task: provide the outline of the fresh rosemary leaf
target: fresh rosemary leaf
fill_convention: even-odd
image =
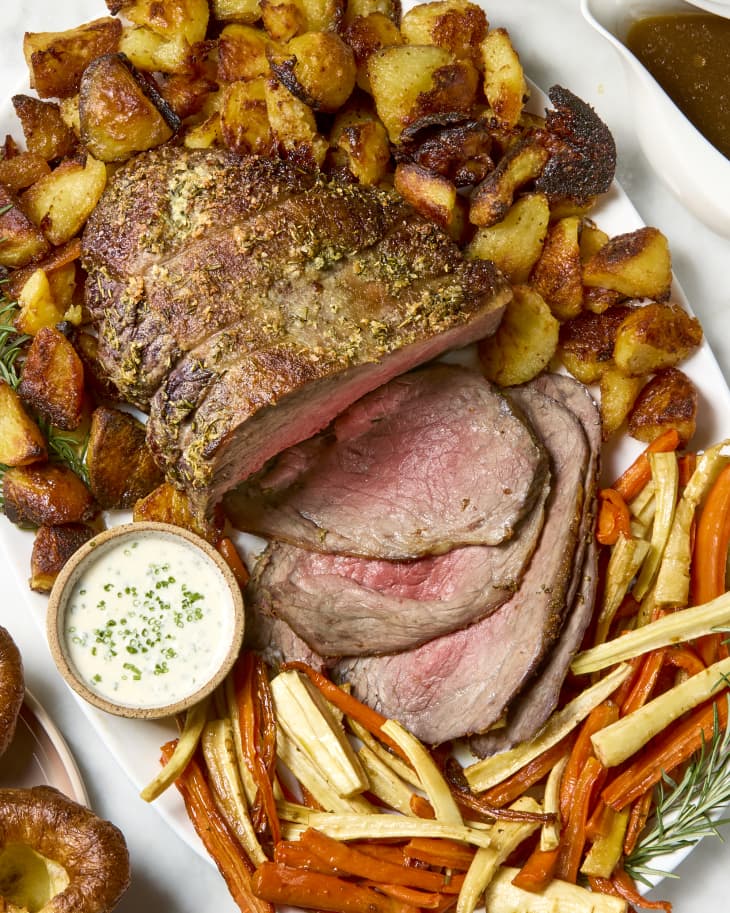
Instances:
[[[47,440],[49,455],[52,461],[64,464],[75,473],[88,485],[89,481],[85,460],[86,452],[88,445],[88,434],[81,439],[70,434],[66,434],[46,422],[38,422]]]
[[[26,343],[31,338],[27,335],[18,334],[12,322],[12,317],[16,309],[16,303],[8,300],[3,293],[0,297],[0,378],[15,389],[19,383],[18,365]]]
[[[652,861],[693,845],[707,836],[720,836],[719,827],[730,823],[730,817],[719,817],[730,810],[730,727],[723,732],[716,711],[713,737],[711,743],[702,747],[690,764],[679,783],[666,774],[657,787],[656,808],[636,848],[626,860],[625,869],[637,881],[650,885],[652,876],[669,874],[651,866]]]

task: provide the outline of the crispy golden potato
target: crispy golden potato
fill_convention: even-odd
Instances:
[[[431,46],[411,46],[406,45],[379,49],[371,55],[368,65],[368,74],[377,111],[393,143],[399,144],[406,129],[415,130],[429,124],[446,123],[456,118],[462,120],[473,110],[478,84],[478,72],[469,61],[458,61],[446,50]]]
[[[54,248],[41,260],[37,261],[30,265],[13,270],[8,277],[6,291],[9,297],[15,299],[19,296],[23,287],[34,272],[38,269],[43,269],[47,275],[76,261],[80,258],[81,248],[80,238],[75,238],[61,246]]]
[[[55,326],[64,319],[65,308],[56,304],[45,269],[39,268],[32,273],[18,294],[18,300],[19,310],[14,320],[14,325],[18,332],[33,336],[43,328]]]
[[[260,5],[263,25],[269,35],[274,41],[285,42],[304,32],[307,26],[307,18],[302,0],[260,0]]]
[[[29,525],[39,527],[45,525],[53,526],[61,524],[89,521],[98,513],[98,506],[84,482],[68,467],[51,463],[11,468],[4,473],[3,482],[4,510],[9,520],[18,525]]]
[[[267,49],[267,55],[272,72],[292,94],[316,111],[335,112],[347,101],[355,86],[356,67],[352,49],[334,32],[308,32],[292,39],[281,49],[272,46]]]
[[[217,510],[213,518],[204,525],[193,513],[187,495],[170,484],[165,482],[141,500],[137,501],[133,508],[133,521],[151,521],[167,523],[186,529],[201,536],[211,543],[217,542],[221,535],[224,523],[223,511]]]
[[[272,46],[272,41],[262,29],[240,24],[231,24],[224,28],[218,40],[218,77],[224,82],[230,83],[240,80],[248,80],[269,75],[269,64],[266,50]]]
[[[564,320],[575,316],[581,312],[583,303],[582,267],[579,244],[580,219],[576,217],[569,217],[560,220],[549,229],[541,254],[532,272],[531,283],[549,305],[552,311],[559,319]]]
[[[306,30],[312,32],[330,31],[339,33],[343,24],[346,0],[302,0],[306,18]]]
[[[110,509],[129,508],[160,485],[164,477],[154,461],[146,442],[144,425],[129,413],[106,407],[98,407],[93,411],[86,457],[90,488],[100,506]]]
[[[631,436],[643,442],[650,443],[663,433],[671,429],[676,429],[685,445],[693,437],[696,429],[699,394],[696,386],[686,374],[677,368],[667,368],[659,372],[647,382],[640,392],[628,417],[628,431]]]
[[[260,78],[247,81],[237,81],[227,86],[223,94],[223,101],[220,113],[221,131],[224,143],[232,150],[240,155],[271,155],[273,148],[273,138],[268,118],[265,91],[265,78]]]
[[[644,376],[630,377],[615,368],[609,368],[602,373],[600,380],[600,410],[603,441],[607,440],[622,427],[646,380]]]
[[[604,314],[585,312],[572,319],[566,321],[561,325],[558,351],[558,355],[569,372],[584,384],[594,384],[608,370],[614,368],[613,353],[618,330],[622,323],[632,312],[632,308],[623,305],[609,308]]]
[[[514,127],[518,122],[529,93],[521,62],[506,29],[498,28],[489,32],[481,44],[481,55],[484,74],[484,92],[491,109],[501,126],[508,129]]]
[[[18,393],[24,403],[34,409],[45,419],[57,427],[66,430],[76,429],[81,424],[84,401],[84,376],[83,365],[73,346],[62,333],[53,327],[42,327],[34,337],[23,365]]]
[[[449,51],[458,59],[468,59],[478,66],[480,57],[480,46],[487,33],[488,26],[487,17],[481,7],[466,0],[436,0],[436,2],[422,3],[413,6],[402,18],[400,30],[407,44],[414,45],[433,45]]]
[[[661,301],[668,297],[672,283],[671,260],[667,239],[657,228],[643,227],[633,232],[622,234],[612,238],[597,250],[584,266],[583,279],[585,285],[612,289],[630,298],[650,298]]]
[[[703,334],[700,323],[677,304],[650,303],[643,307],[637,308],[624,320],[618,330],[614,351],[614,357],[617,367],[627,375],[639,376],[656,372],[664,368],[674,367],[691,354],[702,342]]]
[[[394,182],[395,189],[410,205],[428,219],[439,225],[455,239],[459,239],[463,233],[465,218],[456,187],[451,181],[426,169],[416,163],[402,163],[396,166]]]
[[[397,25],[401,22],[401,5],[400,0],[347,0],[343,20],[343,26],[349,26],[357,17],[366,17],[375,12],[381,13],[389,18]]]
[[[526,283],[531,271],[540,256],[547,233],[550,214],[547,198],[544,194],[532,193],[518,198],[501,221],[493,225],[479,228],[466,249],[466,255],[471,258],[492,260],[514,285]]]
[[[28,415],[18,394],[4,381],[0,380],[0,464],[13,467],[24,466],[45,460],[47,456],[46,442],[42,433],[36,422]]]
[[[182,38],[168,40],[148,27],[128,25],[124,27],[118,49],[138,70],[149,72],[158,72],[166,74],[190,74],[193,68],[193,48]]]
[[[35,536],[31,556],[31,568],[30,589],[39,592],[50,592],[57,576],[74,553],[94,535],[94,531],[89,525],[78,523],[71,523],[57,526],[40,526]]]
[[[626,299],[623,295],[615,290],[584,286],[583,295],[583,301],[584,309],[597,314],[603,313]]]
[[[219,111],[214,111],[200,122],[186,130],[183,142],[186,147],[191,148],[207,148],[218,145],[223,145],[222,125]]]
[[[580,249],[581,259],[583,263],[588,262],[609,240],[609,235],[600,229],[590,219],[584,219],[581,227],[580,238]]]
[[[28,215],[43,231],[52,244],[61,245],[77,234],[96,205],[106,185],[107,173],[103,163],[88,153],[83,162],[79,160],[65,160],[48,175],[42,178],[24,192],[21,202]]]
[[[59,111],[63,122],[73,133],[78,140],[80,132],[78,105],[78,92],[75,95],[59,100]]]
[[[105,17],[84,24],[76,28],[60,32],[24,33],[23,50],[30,74],[30,84],[41,98],[64,98],[75,95],[78,91],[82,73],[91,61],[104,54],[115,52],[118,48],[122,32],[122,24],[117,18]]]
[[[81,321],[72,319],[72,310],[74,306],[74,296],[77,289],[76,261],[70,263],[55,265],[51,268],[45,267],[46,274],[54,301],[58,309],[63,311],[65,320],[76,324]]]
[[[49,174],[51,170],[46,160],[38,154],[33,152],[23,152],[11,158],[0,159],[0,183],[11,193],[15,193],[30,186],[45,175]]]
[[[373,112],[363,109],[345,109],[335,117],[330,135],[330,144],[345,154],[345,165],[361,184],[369,186],[378,184],[386,175],[391,158],[389,141],[384,127]]]
[[[543,146],[528,137],[516,143],[502,158],[496,168],[487,175],[475,188],[471,196],[469,215],[470,222],[477,226],[490,226],[504,219],[513,202],[516,192],[524,185],[539,175],[548,159],[548,152]]]
[[[558,343],[559,323],[539,294],[528,286],[520,285],[514,288],[514,297],[507,307],[501,322],[494,335],[478,342],[478,354],[485,376],[499,386],[511,386],[527,382],[536,376],[549,364],[555,353]]]
[[[211,0],[211,8],[213,16],[218,21],[243,23],[245,24],[257,22],[261,15],[261,10],[258,0]]]
[[[182,120],[197,114],[202,110],[209,95],[215,91],[217,87],[216,83],[204,76],[197,76],[186,74],[168,74],[158,87],[165,102],[178,118]]]
[[[171,138],[180,127],[180,120],[159,93],[154,82],[136,69],[123,54],[100,56],[88,66],[81,80],[79,98],[79,116],[81,140],[92,155],[101,162],[124,161],[138,153],[162,144]]]
[[[267,114],[278,153],[284,158],[307,167],[321,166],[324,161],[328,147],[327,140],[318,132],[317,125],[312,109],[294,96],[275,78],[266,79],[264,90]]]
[[[373,12],[368,15],[356,17],[345,29],[342,37],[352,50],[356,66],[356,84],[366,92],[371,92],[371,86],[368,74],[368,61],[375,51],[385,47],[402,45],[404,41],[400,31],[391,18],[380,12]]]
[[[208,0],[115,0],[109,5],[112,12],[121,14],[128,20],[138,26],[147,28],[169,41],[184,41],[189,47],[205,39],[209,17]]]
[[[45,102],[27,95],[14,95],[12,99],[13,107],[22,127],[27,150],[40,156],[47,161],[63,157],[71,152],[76,144],[76,138],[73,132],[63,121],[59,105],[49,102]]]
[[[482,181],[495,167],[494,162],[491,157],[492,137],[483,120],[471,120],[464,123],[442,128],[409,146],[404,151],[408,158],[434,172],[448,178],[455,183],[457,187],[466,187],[475,185]]]
[[[43,233],[28,217],[18,204],[15,198],[4,185],[0,184],[0,266],[16,268],[24,266],[46,254],[50,248],[48,241]]]

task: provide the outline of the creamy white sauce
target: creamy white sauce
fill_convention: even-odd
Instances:
[[[232,598],[223,575],[213,562],[191,545],[163,533],[124,537],[101,546],[96,557],[85,564],[70,594],[64,618],[64,635],[68,661],[90,689],[114,703],[141,709],[169,705],[194,693],[212,677],[223,661],[231,643],[233,628]]]

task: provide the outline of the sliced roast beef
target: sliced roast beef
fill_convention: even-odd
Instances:
[[[239,529],[285,541],[310,550],[388,559],[404,559],[442,553],[467,544],[496,545],[510,538],[542,489],[548,469],[546,455],[530,427],[515,412],[509,402],[481,374],[456,365],[438,364],[394,379],[349,407],[324,433],[283,452],[272,463],[226,498],[226,513]]]
[[[85,229],[82,258],[88,273],[87,302],[98,323],[101,361],[123,396],[142,407],[149,402],[148,441],[169,478],[192,493],[198,511],[206,512],[231,488],[280,451],[317,433],[356,399],[416,365],[494,331],[512,291],[489,261],[467,261],[443,232],[414,213],[395,193],[313,177],[286,163],[256,158],[241,159],[225,150],[189,150],[164,146],[131,160],[114,175]]]
[[[551,458],[553,479],[546,520],[536,551],[516,593],[506,604],[476,624],[430,641],[416,648],[392,655],[348,658],[335,665],[335,675],[351,684],[356,697],[388,716],[398,719],[423,741],[433,743],[487,730],[498,719],[531,676],[560,633],[583,512],[583,489],[590,452],[583,426],[568,409],[530,384],[511,392],[544,443]]]

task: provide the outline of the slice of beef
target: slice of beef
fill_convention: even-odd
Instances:
[[[534,736],[555,709],[570,662],[581,643],[593,612],[597,581],[597,551],[594,535],[595,508],[601,445],[601,425],[599,412],[587,389],[581,384],[565,375],[542,375],[534,382],[534,386],[570,409],[582,423],[590,449],[584,482],[585,498],[575,557],[574,571],[566,597],[567,617],[559,638],[532,679],[508,709],[505,725],[471,739],[471,748],[477,755],[484,757],[509,748]]]
[[[283,543],[271,543],[257,561],[247,592],[247,601],[254,611],[284,619],[311,649],[323,656],[363,655],[401,651],[468,625],[494,611],[514,594],[539,539],[550,482],[546,478],[536,505],[513,539],[497,546],[467,546],[439,555],[407,561],[392,561],[313,552]]]
[[[239,529],[285,541],[310,550],[388,559],[405,559],[444,552],[467,544],[496,545],[509,538],[532,507],[546,477],[549,461],[529,426],[515,412],[508,401],[480,373],[455,365],[438,364],[394,379],[349,407],[324,433],[283,452],[268,467],[226,497],[226,514]]]
[[[538,546],[516,594],[490,616],[471,626],[399,654],[344,659],[334,667],[335,676],[351,684],[355,696],[387,716],[396,718],[428,744],[481,732],[496,722],[533,673],[560,634],[583,510],[583,485],[590,451],[582,425],[569,410],[531,384],[510,393],[524,411],[546,447],[552,462],[553,482],[544,525]]]
[[[171,480],[193,492],[199,512],[207,512],[224,493],[286,447],[312,436],[354,401],[391,378],[442,353],[493,332],[512,293],[507,282],[488,261],[467,261],[443,232],[414,213],[394,192],[323,179],[300,171],[290,164],[253,157],[242,159],[224,150],[189,150],[167,147],[138,156],[113,176],[83,235],[83,261],[88,273],[86,296],[100,332],[99,358],[126,400],[150,408],[148,442]]]

